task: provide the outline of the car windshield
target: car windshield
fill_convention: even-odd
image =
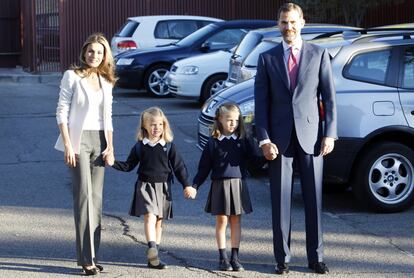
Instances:
[[[210,24],[200,29],[198,29],[198,30],[177,42],[176,45],[183,46],[187,46],[191,45],[196,41],[204,37],[212,31],[212,30],[216,29],[216,25],[212,24]]]
[[[234,51],[235,57],[235,58],[244,57],[256,46],[261,39],[262,35],[255,32],[249,32],[243,39],[237,47],[235,53]]]
[[[257,67],[257,65],[258,59],[260,54],[274,47],[279,43],[277,42],[269,41],[262,41],[260,44],[255,47],[252,51],[246,58],[243,63],[244,63],[244,66],[249,67]],[[280,42],[282,38],[280,36]],[[276,39],[274,39],[274,41],[278,40]]]

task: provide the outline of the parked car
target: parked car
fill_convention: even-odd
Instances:
[[[243,62],[250,53],[264,40],[269,40],[273,39],[277,42],[281,42],[281,34],[278,28],[268,28],[264,29],[252,30],[245,36],[235,51],[230,60],[229,67],[229,73],[228,78],[225,83],[225,86],[228,87],[240,82],[242,77],[240,69],[242,66]],[[301,30],[302,38],[306,40],[311,40],[323,34],[334,34],[345,31],[358,31],[362,30],[361,28],[341,25],[327,24],[305,24],[304,28]]]
[[[164,96],[169,94],[166,79],[171,65],[178,60],[204,53],[226,49],[230,49],[239,43],[249,30],[275,25],[275,21],[265,20],[236,20],[234,21],[228,21],[212,23],[202,28],[179,41],[168,46],[153,48],[142,50],[132,50],[121,53],[115,57],[116,63],[116,71],[119,78],[117,85],[121,87],[127,87],[139,89],[146,88],[147,91],[155,96]]]
[[[394,34],[364,35],[352,40],[329,39],[319,43],[322,47],[327,47],[332,58],[332,68],[337,94],[338,138],[334,152],[326,157],[324,165],[324,182],[350,185],[359,202],[379,211],[392,212],[404,210],[413,204],[414,196],[414,58],[414,41],[412,37],[414,33],[400,35]],[[240,107],[249,133],[254,136],[254,80],[253,78],[222,91],[208,99],[202,108],[199,119],[198,142],[200,147],[204,146],[209,135],[216,109],[221,104],[229,101],[237,103]]]
[[[212,95],[218,92],[224,88],[224,83],[227,78],[228,70],[229,60],[235,48],[231,50],[221,50],[216,52],[205,54],[195,56],[177,61],[172,65],[168,79],[169,93],[176,97],[181,98],[197,100],[201,103],[203,103]]]
[[[234,73],[241,62],[256,45],[264,38],[280,38],[280,31],[275,27],[270,28],[263,28],[250,31],[241,41],[232,55],[228,51],[211,54],[200,55],[181,60],[175,63],[172,67],[168,78],[169,92],[176,97],[199,100],[200,103],[204,103],[206,99],[224,88],[230,67],[230,72]],[[311,39],[326,32],[337,32],[347,30],[360,30],[361,28],[327,24],[307,24],[302,30],[302,35],[304,39]],[[229,61],[231,55],[230,66],[229,68]],[[232,77],[228,79],[232,82]]]
[[[232,77],[227,80],[225,84],[227,87],[249,79],[256,75],[257,62],[260,54],[272,48],[281,41],[281,37],[275,38],[263,38],[261,42],[250,52],[240,64],[232,68]],[[390,26],[389,28],[385,27],[378,27],[367,29],[356,28],[354,29],[346,29],[342,31],[337,31],[319,34],[316,38],[318,43],[323,43],[330,48],[337,44],[346,43],[361,36],[361,34],[382,34],[399,32],[404,31],[413,31],[413,28],[405,27],[398,27]],[[332,53],[333,49],[330,50]]]
[[[213,22],[218,22],[223,20],[215,18],[199,16],[177,15],[159,15],[155,16],[149,16],[129,17],[124,24],[114,36],[111,41],[111,47],[114,56],[124,51],[131,49],[137,49],[148,48],[170,43],[175,42],[185,37],[199,29]]]

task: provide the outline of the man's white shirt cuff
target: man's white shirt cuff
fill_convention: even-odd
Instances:
[[[260,147],[265,144],[270,143],[271,143],[270,139],[265,139],[259,142],[259,147]]]

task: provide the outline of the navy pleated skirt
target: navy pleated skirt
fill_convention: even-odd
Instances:
[[[206,205],[205,210],[207,213],[211,213],[213,215],[235,215],[246,214],[252,212],[252,207],[248,189],[247,185],[245,180],[239,179],[234,179],[212,180],[211,186]]]
[[[138,180],[135,185],[134,193],[129,214],[132,216],[140,216],[149,213],[153,214],[160,218],[169,219],[173,217],[172,210],[172,201],[168,188],[169,184],[166,182],[157,182],[153,183],[140,181]]]

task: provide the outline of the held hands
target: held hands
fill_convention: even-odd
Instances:
[[[104,161],[105,161],[105,165],[110,166],[112,166],[113,165],[115,160],[113,150],[112,148],[106,148],[102,153]]]
[[[271,143],[266,143],[261,146],[261,148],[263,152],[264,157],[268,160],[274,160],[277,156],[279,152],[278,153],[278,149],[275,144],[270,142]]]
[[[331,153],[334,148],[334,138],[330,137],[323,137],[321,144],[321,150],[320,155],[324,156],[330,153]]]
[[[187,199],[195,199],[197,192],[197,191],[194,187],[190,186],[186,186],[183,192],[184,193],[184,197]]]
[[[105,156],[105,165],[109,166],[113,166],[114,165],[115,157],[114,159],[114,154],[112,153],[113,154],[109,154]]]

